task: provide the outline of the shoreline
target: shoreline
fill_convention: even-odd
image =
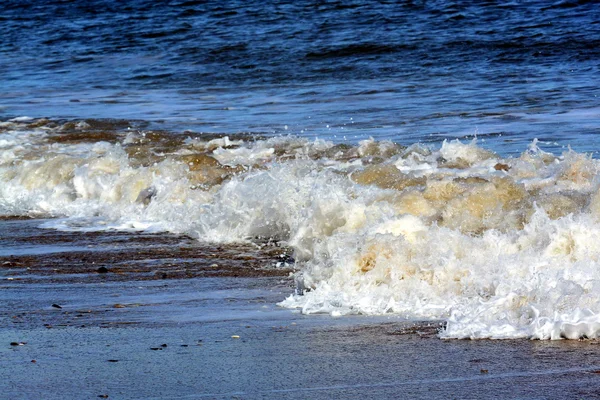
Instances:
[[[135,322],[118,309],[116,319],[103,325],[82,327],[60,326],[20,329],[0,328],[2,358],[5,366],[0,373],[2,392],[10,398],[96,398],[100,397],[138,399],[192,398],[241,399],[268,398],[423,398],[439,397],[454,398],[510,397],[541,398],[590,398],[600,391],[600,349],[595,341],[463,340],[441,340],[433,335],[420,333],[420,328],[426,325],[364,317],[333,319],[327,316],[307,316],[270,306],[266,310],[259,305],[225,312],[200,306],[198,301],[193,310],[205,316],[197,319],[172,314],[172,308],[165,304],[155,305],[150,312],[133,308],[134,313],[150,313]]]
[[[2,247],[9,252],[8,239],[21,248],[25,241],[41,250],[60,235],[65,251],[31,255],[31,265],[3,265],[0,271],[0,355],[4,368],[0,369],[0,391],[8,398],[75,398],[158,399],[181,398],[249,399],[358,398],[476,398],[491,397],[560,398],[589,398],[600,392],[600,341],[462,340],[440,340],[436,334],[441,324],[435,321],[408,321],[398,317],[306,315],[275,305],[294,290],[288,271],[270,276],[258,273],[208,275],[203,268],[189,267],[198,274],[179,279],[174,273],[164,278],[155,271],[137,271],[133,261],[143,261],[158,270],[165,267],[158,255],[167,249],[187,248],[181,245],[185,238],[170,239],[166,236],[108,232],[92,234],[95,247],[81,250],[88,234],[43,231],[44,240],[27,230],[28,221],[14,222],[5,238]],[[256,257],[244,264],[238,247],[239,259],[222,250],[214,256],[242,271],[252,271]],[[99,273],[97,268],[116,254],[123,271]],[[197,251],[190,264],[213,265],[206,257],[213,253]],[[96,262],[93,266],[81,261],[83,255]],[[126,240],[124,248],[114,247],[115,242]],[[277,258],[267,253],[262,260]],[[54,271],[60,264],[64,271]]]

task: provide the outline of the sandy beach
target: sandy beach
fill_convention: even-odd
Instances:
[[[0,317],[0,390],[4,399],[81,399],[104,398],[129,399],[213,398],[217,399],[394,398],[595,398],[600,392],[600,350],[599,341],[461,340],[442,340],[437,337],[439,322],[406,321],[396,317],[373,317],[355,316],[336,318],[326,315],[307,316],[275,305],[293,291],[293,283],[286,269],[261,270],[251,263],[243,264],[240,249],[212,253],[185,238],[161,236],[152,241],[152,235],[118,233],[72,233],[34,229],[39,220],[4,220],[3,224],[0,295],[2,306]],[[169,264],[162,256],[169,247],[172,258],[187,260],[188,273],[178,271],[184,263]],[[270,250],[261,252],[264,261],[271,257],[275,263],[279,256]],[[94,235],[94,247],[84,245],[89,235]],[[143,241],[145,251],[132,250]],[[229,268],[218,269],[230,259]],[[197,245],[195,260],[190,256]]]

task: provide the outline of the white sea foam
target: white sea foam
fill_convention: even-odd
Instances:
[[[474,143],[445,142],[437,149],[419,145],[403,148],[389,142],[365,141],[356,146],[337,146],[329,142],[286,137],[247,142],[227,138],[207,139],[197,137],[176,143],[148,142],[148,136],[128,133],[115,142],[65,141],[56,130],[44,127],[32,128],[14,121],[0,130],[0,215],[47,215],[60,217],[44,224],[55,229],[78,230],[108,229],[166,231],[189,234],[205,241],[230,242],[264,237],[279,240],[294,248],[297,262],[299,290],[280,304],[306,313],[355,314],[396,314],[410,318],[447,320],[442,338],[533,338],[546,339],[596,337],[600,336],[600,201],[597,159],[569,151],[558,157],[544,152],[534,143],[518,158],[504,159]],[[76,130],[84,131],[87,126],[74,124]]]

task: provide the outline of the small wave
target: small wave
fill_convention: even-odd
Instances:
[[[318,60],[334,58],[339,58],[352,56],[371,55],[375,55],[389,53],[394,53],[400,50],[410,48],[409,46],[394,46],[371,43],[364,43],[360,44],[354,44],[338,47],[321,49],[317,51],[313,51],[306,54],[305,59]]]
[[[475,142],[446,141],[440,146],[402,145],[388,141],[365,140],[351,145],[288,136],[249,140],[243,135],[236,137],[132,129],[127,121],[68,121],[34,120],[29,118],[0,122],[0,215],[10,218],[17,216],[63,216],[50,227],[67,230],[132,229],[186,234],[205,242],[234,243],[272,240],[294,249],[298,290],[280,304],[306,313],[353,314],[398,314],[408,318],[446,321],[441,338],[596,338],[600,336],[600,182],[600,162],[585,154],[568,151],[559,156],[542,151],[535,140],[520,156],[506,159],[480,146]]]

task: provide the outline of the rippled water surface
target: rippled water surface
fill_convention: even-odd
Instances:
[[[230,133],[290,134],[355,142],[366,137],[389,138],[407,144],[478,135],[497,151],[509,153],[522,152],[523,144],[538,136],[552,152],[571,144],[577,151],[596,151],[600,106],[597,96],[600,57],[600,7],[594,2],[579,1],[477,2],[428,1],[385,2],[345,1],[172,1],[168,2],[122,1],[7,1],[0,4],[0,77],[2,82],[0,117],[109,118],[143,119],[172,130]]]

